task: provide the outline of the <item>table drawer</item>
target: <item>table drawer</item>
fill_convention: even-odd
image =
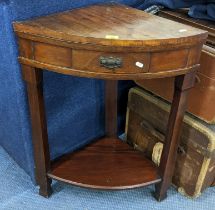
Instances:
[[[92,73],[109,74],[113,76],[116,74],[122,75],[122,74],[126,75],[142,73],[158,73],[167,71],[174,71],[180,69],[186,68],[186,66],[192,66],[198,63],[199,55],[200,54],[198,50],[200,46],[189,48],[191,49],[180,49],[168,51],[148,52],[105,52],[89,50],[75,49],[67,47],[62,46],[58,46],[50,44],[37,42],[33,42],[29,40],[20,39],[20,53],[21,57],[28,58],[45,65],[52,65],[58,68],[66,68],[71,70],[76,75],[79,70],[81,74],[87,73],[88,75]],[[48,68],[47,66],[43,68]]]
[[[74,69],[87,70],[87,71],[98,72],[109,72],[114,73],[112,72],[121,73],[133,73],[148,72],[149,68],[150,58],[150,54],[148,53],[116,53],[118,52],[109,53],[93,51],[79,50],[73,50],[72,57],[72,64]]]

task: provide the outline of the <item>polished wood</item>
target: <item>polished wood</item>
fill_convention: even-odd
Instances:
[[[157,167],[140,153],[136,151],[125,143],[118,139],[112,138],[102,138],[86,147],[71,154],[66,155],[59,160],[52,164],[52,167],[48,175],[51,178],[79,186],[100,189],[126,189],[144,186],[156,183],[161,181],[159,176]]]
[[[156,51],[161,50],[166,50],[166,48],[172,47],[177,48],[183,46],[189,46],[198,44],[205,38],[207,33],[205,33],[201,30],[192,28],[192,27],[180,24],[176,24],[175,22],[160,18],[133,8],[115,3],[111,4],[102,4],[94,5],[82,8],[42,17],[27,21],[17,22],[14,25],[15,32],[16,31],[27,34],[46,37],[52,37],[53,39],[62,40],[69,42],[76,42],[83,44],[106,45],[112,47],[116,45],[119,46],[129,46],[149,48],[148,51],[155,49]]]
[[[173,76],[186,73],[199,62],[193,61],[192,52],[200,53],[195,47],[201,48],[207,36],[207,32],[184,25],[145,13],[141,11],[121,5],[115,4],[100,4],[65,12],[51,15],[31,20],[14,23],[14,28],[18,36],[23,40],[30,40],[33,56],[32,58],[20,55],[20,62],[27,65],[33,65],[38,68],[54,69],[59,73],[77,76],[104,78],[110,79],[112,77],[119,79],[123,79],[150,78],[154,77],[154,72],[158,73],[156,76],[160,77]],[[100,65],[99,60],[100,56],[107,57],[107,56],[121,58],[123,62],[121,68],[108,69]],[[78,23],[76,17],[79,17]],[[143,65],[139,67],[138,63]]]
[[[192,71],[195,72],[199,69],[200,65],[198,64],[195,65],[191,67],[174,70],[163,71],[159,72],[151,73],[132,73],[124,74],[116,73],[116,71],[112,71],[104,72],[101,69],[101,72],[95,72],[79,70],[48,64],[42,63],[32,60],[25,58],[19,58],[20,63],[21,63],[35,67],[35,68],[44,69],[58,73],[63,74],[82,77],[93,78],[103,79],[114,80],[129,80],[148,79],[161,78],[168,77],[172,77],[188,73]]]
[[[106,80],[105,83],[105,131],[107,136],[110,137],[117,137],[118,126],[117,117],[117,108],[118,102],[117,104],[118,86],[118,82],[115,80]]]
[[[29,66],[22,66],[23,72],[23,77],[26,81],[27,84],[28,98],[30,110],[32,127],[32,137],[34,149],[34,153],[35,165],[36,169],[35,172],[37,184],[40,186],[39,193],[45,197],[49,197],[52,191],[51,188],[51,180],[47,177],[47,173],[50,167],[50,159],[48,139],[47,130],[46,119],[44,105],[43,96],[42,71],[36,69]]]
[[[33,51],[32,42],[30,40],[24,39],[19,37],[19,50],[20,56],[25,58],[32,59],[33,59],[33,53],[34,55]]]
[[[155,197],[158,201],[165,199],[167,195],[167,190],[170,185],[174,170],[175,166],[176,158],[176,153],[179,143],[179,138],[184,115],[186,109],[187,101],[187,96],[189,89],[194,86],[195,78],[195,73],[189,73],[189,74],[177,76],[175,79],[175,87],[173,100],[166,132],[165,143],[161,158],[161,161],[159,167],[162,178],[162,182],[156,185]]]
[[[135,46],[137,47],[131,46],[125,46],[115,45],[114,47],[110,48],[109,46],[105,45],[98,45],[82,44],[75,42],[66,42],[63,40],[55,40],[51,38],[47,37],[43,37],[29,34],[16,31],[17,36],[18,36],[21,38],[29,40],[36,42],[40,42],[50,44],[57,46],[67,47],[69,48],[81,50],[97,51],[110,52],[130,52],[134,53],[145,52],[153,52],[164,51],[164,52],[168,49],[177,50],[182,49],[187,46],[185,45],[184,47],[183,45],[176,47],[175,47],[173,43],[171,46],[165,46],[168,48],[161,50],[156,50],[156,48],[152,48],[151,51],[149,47]],[[195,46],[195,43],[194,45],[191,46]],[[202,41],[203,43],[205,42],[203,41]]]
[[[39,141],[39,147],[41,151],[37,150],[38,145],[34,144],[36,168],[36,175],[43,195],[49,195],[50,189],[50,183],[47,177],[82,186],[103,189],[120,189],[136,187],[161,182],[156,191],[156,195],[159,201],[165,196],[174,166],[174,156],[177,150],[177,138],[186,103],[187,89],[193,85],[193,80],[189,80],[195,73],[199,67],[199,56],[201,48],[207,36],[207,32],[160,18],[129,7],[114,3],[100,4],[21,22],[17,22],[13,24],[19,42],[20,52],[19,61],[22,65],[23,78],[26,82],[33,81],[34,85],[27,89],[30,102],[30,108],[34,114],[30,115],[32,119],[33,141]],[[84,77],[105,79],[105,125],[106,137],[87,147],[77,152],[68,155],[50,164],[49,155],[43,103],[41,88],[37,90],[34,76],[35,72],[41,76],[43,69],[63,74]],[[168,146],[164,149],[164,153],[161,170],[162,180],[158,176],[157,170],[152,163],[135,152],[124,143],[117,140],[117,80],[153,79],[161,77],[176,77],[176,91],[171,116],[169,122],[170,127],[167,133]],[[35,110],[32,98],[37,106]]]
[[[105,52],[95,51],[73,50],[73,66],[71,66],[75,69],[80,69],[89,71],[94,72],[101,72],[108,73],[113,72],[103,67],[101,67],[98,61],[100,56],[106,57],[110,57],[111,56],[121,58],[123,61],[123,66],[120,68],[116,69],[117,73],[144,73],[149,71],[150,58],[150,54],[148,53],[123,53],[115,52],[107,53],[109,52],[103,53]],[[136,60],[144,64],[143,68],[140,68],[135,65]]]
[[[161,54],[160,52],[156,53],[153,53],[151,57],[150,70],[150,72],[159,72],[176,69],[181,69],[186,67],[187,65],[187,58],[189,54],[190,51],[186,49],[182,49],[184,50],[170,51],[166,51],[165,53]],[[199,52],[198,50],[197,52]]]
[[[72,51],[68,48],[56,46],[51,45],[42,43],[35,43],[34,46],[34,59],[42,63],[48,63],[53,65],[60,66],[71,67],[72,65]]]

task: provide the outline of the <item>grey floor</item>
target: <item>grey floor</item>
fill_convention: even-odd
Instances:
[[[215,188],[210,188],[203,193],[198,199],[192,200],[186,198],[179,194],[175,189],[171,188],[167,199],[160,203],[156,202],[151,195],[152,187],[120,191],[103,191],[91,190],[67,185],[57,182],[53,183],[54,194],[48,199],[43,198],[37,194],[38,190],[31,182],[29,177],[9,156],[0,146],[0,209],[10,210],[8,209],[19,210],[56,210],[60,209],[65,210],[122,210],[128,209],[137,210],[143,209],[150,210],[166,209],[171,210],[215,210]]]

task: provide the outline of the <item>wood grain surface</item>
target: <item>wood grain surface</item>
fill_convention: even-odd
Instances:
[[[172,46],[177,47],[186,45],[190,46],[200,42],[207,36],[207,32],[202,30],[178,23],[159,17],[155,16],[133,8],[113,3],[114,4],[100,4],[78,9],[72,10],[57,14],[42,17],[31,20],[13,23],[15,31],[38,36],[49,37],[54,39],[85,44],[94,44],[114,46],[146,46],[144,47],[150,46],[150,49],[156,48],[156,50],[161,49],[165,49]]]
[[[99,4],[46,16],[20,22],[16,22],[13,24],[15,32],[19,38],[20,52],[20,63],[38,68],[42,68],[64,74],[76,76],[105,79],[115,79],[133,80],[147,78],[177,76],[197,69],[201,48],[207,37],[207,32],[202,30],[198,29],[155,16],[130,7],[114,3],[107,4]],[[100,60],[101,57],[108,59],[121,60],[121,65],[113,68],[101,65]]]
[[[158,174],[158,171],[156,166],[139,152],[135,151],[132,147],[128,146],[124,141],[124,144],[121,140],[114,138],[103,138],[88,146],[80,150],[65,156],[61,159],[52,164],[51,170],[48,174],[49,177],[55,179],[72,184],[80,186],[101,189],[125,189],[144,186],[155,183],[157,183],[161,180]]]

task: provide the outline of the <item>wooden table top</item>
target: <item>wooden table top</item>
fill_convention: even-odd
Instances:
[[[188,45],[188,46],[197,44],[207,37],[207,32],[202,30],[161,18],[130,7],[118,4],[98,4],[90,6],[59,13],[30,20],[14,23],[14,28],[16,32],[38,36],[49,37],[53,39],[66,41],[67,42],[76,42],[84,44],[106,45],[111,46],[140,46],[145,47],[150,46],[150,49],[156,48],[157,49],[165,49],[172,46],[177,47]]]
[[[191,71],[196,71],[199,66],[199,59],[203,43],[206,41],[207,35],[206,31],[158,17],[124,5],[110,3],[108,4],[99,4],[46,16],[30,20],[19,22],[15,22],[13,26],[19,41],[20,54],[19,59],[20,63],[42,69],[46,69],[60,73],[84,77],[119,80],[166,77],[174,76],[187,73]]]

